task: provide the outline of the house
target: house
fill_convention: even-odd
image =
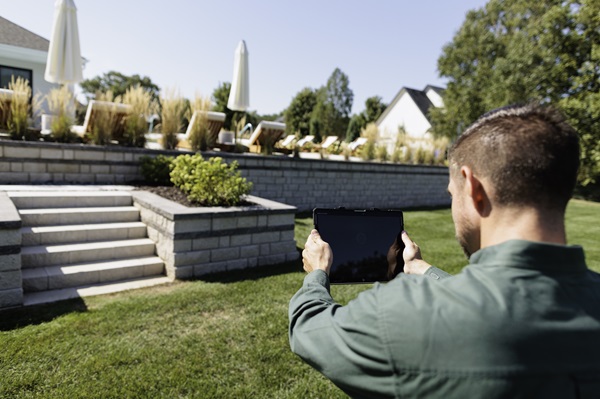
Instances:
[[[422,90],[415,89],[404,87],[399,91],[390,104],[377,120],[376,124],[378,128],[380,137],[379,142],[388,146],[388,151],[392,151],[398,135],[399,127],[403,127],[407,135],[412,138],[419,139],[425,139],[431,137],[430,130],[432,126],[429,117],[429,109],[432,107],[444,107],[443,96],[444,89],[436,86],[428,85]]]
[[[7,88],[12,76],[25,78],[29,81],[34,95],[39,93],[43,96],[47,94],[51,89],[60,85],[45,81],[44,76],[50,41],[4,18],[0,17],[0,88]],[[46,107],[46,103],[41,106]]]

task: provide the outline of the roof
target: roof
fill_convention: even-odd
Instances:
[[[389,105],[380,116],[375,123],[379,125],[389,113],[404,94],[408,94],[425,117],[429,120],[429,116],[428,112],[430,107],[435,107],[426,94],[427,89],[431,89],[442,95],[445,89],[435,86],[427,85],[424,90],[420,90],[404,87],[400,89],[400,90]]]
[[[43,51],[47,52],[49,48],[49,40],[46,39],[0,16],[0,43],[23,48]]]
[[[425,92],[425,93],[430,89],[437,93],[438,95],[443,96],[445,89],[441,87],[431,85],[427,85],[424,89],[423,92]]]

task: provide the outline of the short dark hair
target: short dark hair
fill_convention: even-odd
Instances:
[[[564,210],[573,193],[576,182],[579,165],[579,141],[577,132],[567,123],[562,113],[553,107],[534,103],[523,105],[513,105],[494,110],[483,115],[464,131],[450,149],[448,156],[451,166],[469,166],[475,175],[484,178],[489,178],[494,187],[494,199],[498,205],[514,206],[533,205],[553,210]]]

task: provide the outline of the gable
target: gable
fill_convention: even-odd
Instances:
[[[0,16],[0,44],[8,45],[23,48],[47,52],[49,48],[49,40],[46,39]]]

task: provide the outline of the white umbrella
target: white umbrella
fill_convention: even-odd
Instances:
[[[51,38],[49,46],[48,56],[45,74],[45,80],[55,83],[66,84],[73,84],[82,80],[82,60],[81,56],[77,21],[76,8],[73,0],[56,0],[55,5],[54,21]]]
[[[249,107],[249,77],[248,58],[249,56],[244,39],[239,44],[235,52],[234,66],[234,70],[231,88],[227,106],[230,110],[239,111],[246,111]]]

